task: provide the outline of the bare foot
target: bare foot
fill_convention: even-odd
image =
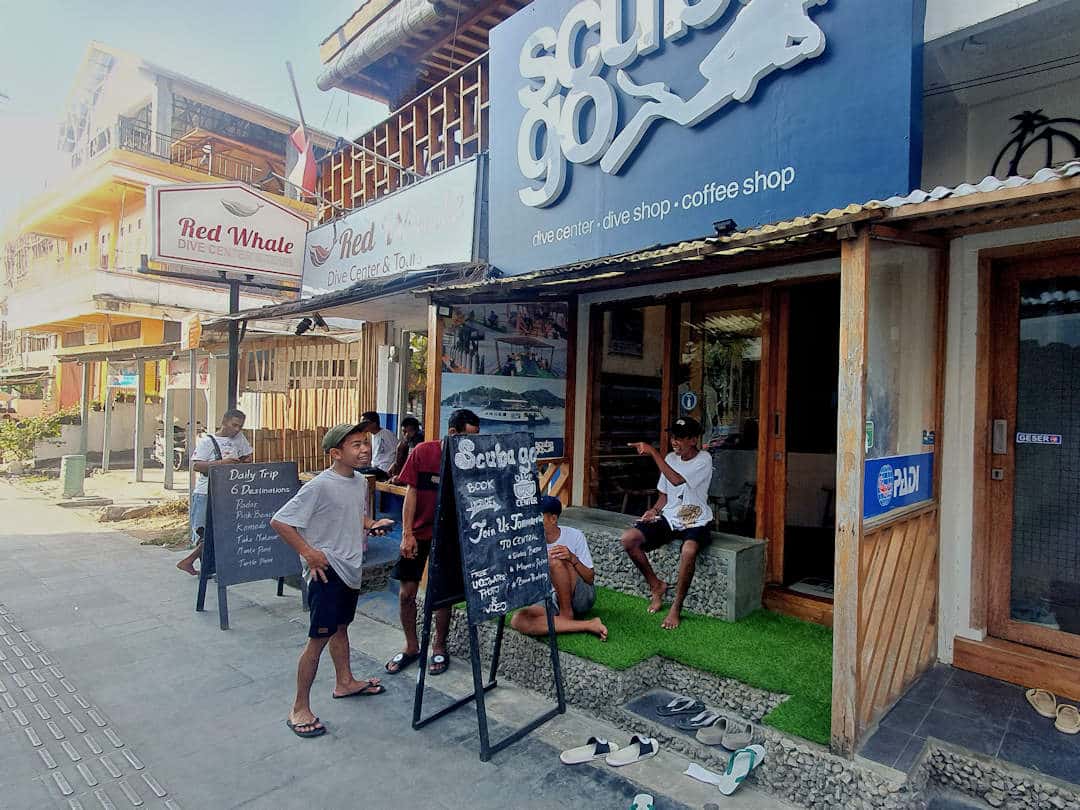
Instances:
[[[608,631],[606,627],[599,618],[594,618],[590,623],[590,632],[591,632],[599,637],[601,641],[606,641],[608,637]]]
[[[378,678],[371,678],[361,681],[353,679],[351,683],[339,684],[332,693],[333,697],[337,698],[350,697],[356,695],[376,695],[386,690],[382,687]]]
[[[193,576],[197,576],[198,572],[194,567],[193,562],[186,558],[176,564],[176,568]]]
[[[305,712],[290,711],[288,718],[290,723],[301,731],[306,731],[310,728],[315,729],[324,728],[319,719],[309,710]]]
[[[648,612],[652,614],[659,612],[663,604],[663,599],[669,587],[667,583],[660,581],[657,587],[651,589],[651,598],[648,608]]]
[[[679,627],[681,620],[680,611],[673,606],[664,620],[661,625],[663,629],[675,629]]]

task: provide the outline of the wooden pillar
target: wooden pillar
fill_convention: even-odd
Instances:
[[[141,483],[144,479],[144,460],[143,453],[145,441],[145,431],[144,427],[146,382],[145,361],[139,360],[136,365],[137,371],[137,383],[135,401],[134,451],[134,467],[135,481]]]
[[[441,425],[440,402],[441,397],[442,345],[443,339],[442,322],[438,316],[438,306],[432,302],[428,307],[428,348],[424,421],[425,435],[427,439],[436,440],[440,438]]]
[[[862,492],[865,445],[865,394],[869,308],[870,244],[869,230],[863,230],[852,239],[844,240],[841,245],[840,370],[838,384],[838,415],[834,592],[832,716],[831,744],[834,751],[849,756],[853,753],[858,734],[860,566],[863,500]]]
[[[91,387],[90,374],[92,364],[88,362],[81,363],[82,391],[80,406],[80,427],[79,454],[85,456],[88,449]]]
[[[103,429],[103,443],[101,469],[103,473],[109,472],[110,460],[110,450],[112,419],[113,402],[112,401],[114,393],[108,383],[108,362],[106,361],[104,365],[105,375],[105,395]]]
[[[197,439],[197,432],[196,397],[198,377],[197,364],[197,353],[196,349],[191,349],[188,354],[189,360],[189,385],[188,394],[189,414],[187,426],[186,440],[187,450],[186,456],[189,468],[188,479],[188,492],[192,494],[196,481],[196,474],[190,466]]]
[[[174,471],[173,467],[174,445],[173,424],[175,407],[173,393],[169,385],[167,373],[162,393],[163,401],[163,426],[164,450],[163,473],[163,488],[171,491],[174,487]]]

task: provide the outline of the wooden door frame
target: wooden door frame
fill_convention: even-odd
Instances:
[[[984,281],[989,298],[985,313],[988,317],[989,333],[985,348],[989,353],[985,364],[989,395],[983,421],[988,437],[994,420],[1004,418],[1007,423],[1006,454],[994,456],[988,440],[982,443],[982,466],[976,465],[976,478],[983,478],[983,485],[979,488],[988,520],[984,520],[985,542],[985,618],[990,636],[1073,656],[1080,656],[1080,636],[1012,620],[1010,616],[1012,556],[1013,500],[1016,446],[1012,438],[1015,433],[1017,409],[1016,397],[1019,344],[1017,311],[1020,282],[1079,274],[1075,266],[1066,262],[1071,252],[1080,260],[1080,240],[1067,240],[1076,243],[1074,250],[1066,250],[1064,244],[1056,244],[1040,255],[1025,259],[1008,255],[988,261]],[[1004,481],[989,480],[990,468],[1004,469]]]

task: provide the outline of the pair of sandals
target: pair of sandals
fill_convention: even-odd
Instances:
[[[285,724],[296,736],[303,738],[313,738],[321,736],[327,732],[327,728],[322,724],[319,717],[315,717],[311,722],[294,723],[286,717]],[[375,678],[369,678],[363,682],[362,688],[354,692],[341,695],[331,693],[333,699],[345,699],[378,695],[386,692],[385,688]]]
[[[631,738],[627,746],[623,748],[600,737],[590,737],[585,745],[563,751],[560,755],[560,761],[567,765],[577,765],[603,758],[607,764],[613,767],[621,767],[653,757],[659,752],[659,743],[653,738],[635,734]]]
[[[1067,704],[1058,704],[1056,696],[1048,691],[1041,689],[1028,689],[1025,694],[1028,702],[1039,715],[1054,720],[1054,727],[1060,732],[1072,735],[1080,734],[1080,712],[1075,705]]]
[[[728,750],[735,751],[745,748],[753,742],[754,730],[753,725],[746,721],[724,715],[718,711],[706,708],[700,701],[684,696],[677,696],[668,703],[657,707],[656,712],[660,717],[674,717],[682,715],[675,723],[676,728],[684,731],[695,732],[695,738],[703,744],[713,746],[719,745]]]
[[[420,653],[410,654],[399,652],[383,666],[388,674],[398,674],[407,667],[418,661],[420,657]],[[435,676],[443,674],[449,669],[450,663],[449,655],[442,653],[432,655],[428,670],[428,675]]]

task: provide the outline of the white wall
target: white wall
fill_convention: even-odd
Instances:
[[[1080,236],[1080,223],[1074,221],[1041,227],[1023,228],[962,238],[953,242],[950,253],[944,425],[940,444],[941,472],[940,582],[938,652],[940,660],[952,661],[953,639],[955,635],[982,640],[985,628],[971,626],[970,608],[972,591],[971,571],[974,474],[990,474],[985,470],[975,470],[973,464],[975,432],[975,381],[978,296],[978,252],[989,248]]]
[[[1041,3],[1048,5],[1061,0],[926,0],[926,11],[924,29],[924,41],[929,42],[1013,11]]]

